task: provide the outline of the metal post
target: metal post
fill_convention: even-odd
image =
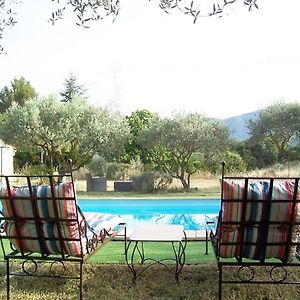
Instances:
[[[222,267],[223,266],[219,265],[219,280],[218,295],[218,299],[221,300],[222,300]]]
[[[83,298],[83,261],[81,261],[80,264],[80,300],[84,299]]]
[[[11,299],[10,298],[10,273],[9,262],[9,258],[6,258],[6,273],[7,277],[6,275],[7,281],[7,300]]]
[[[205,255],[206,255],[210,254],[208,252],[208,231],[206,228],[206,248]]]
[[[125,226],[124,229],[124,253],[126,256],[127,246],[127,226]]]

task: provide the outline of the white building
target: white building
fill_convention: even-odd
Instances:
[[[13,158],[15,154],[15,150],[12,146],[8,145],[6,145],[1,139],[0,141],[0,175],[11,175],[14,173],[13,162]]]

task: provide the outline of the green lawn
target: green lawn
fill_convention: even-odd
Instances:
[[[95,254],[92,256],[88,262],[92,264],[126,264],[124,255],[125,249],[123,241],[112,241],[108,243]],[[211,255],[205,255],[205,241],[189,241],[187,245],[185,253],[186,253],[186,264],[196,264],[211,263],[215,262],[215,258],[212,253],[212,249],[209,247]],[[171,243],[160,243],[150,242],[145,244],[144,248],[145,252],[145,256],[154,258],[158,260],[168,257],[174,257],[172,248]],[[0,259],[3,260],[2,250],[0,254]],[[5,247],[8,248],[8,243],[5,243]],[[128,250],[132,251],[132,247]]]
[[[188,242],[186,250],[186,264],[180,274],[180,285],[176,283],[173,275],[160,265],[156,265],[148,269],[138,277],[135,284],[124,259],[124,244],[120,242],[110,242],[101,249],[84,267],[84,278],[83,282],[84,292],[84,299],[92,300],[110,299],[181,299],[206,300],[217,299],[218,283],[218,272],[213,253],[205,256],[205,242]],[[69,280],[29,277],[15,277],[11,277],[11,299],[53,300],[70,299],[78,299],[78,282]],[[223,290],[224,300],[246,300],[250,299],[269,300],[283,299],[288,300],[300,299],[300,286],[264,285],[231,285],[225,285]],[[172,253],[168,243],[146,243],[145,252],[153,257],[162,258]],[[5,299],[6,284],[5,275],[5,264],[0,262],[0,299]],[[292,276],[299,279],[299,272],[292,270]],[[223,276],[233,276],[233,272],[227,270]],[[68,274],[74,272],[75,268],[68,269]],[[264,276],[260,272],[258,276]],[[139,265],[136,270],[140,270]]]
[[[117,264],[125,264],[124,249],[124,243],[119,241],[115,242],[111,242],[106,245],[96,254],[90,259],[90,263],[99,263],[106,264],[110,263]],[[211,263],[215,262],[215,258],[210,248],[211,255],[205,255],[205,241],[189,241],[185,250],[186,256],[186,264],[196,264]],[[150,242],[144,244],[145,256],[148,257],[154,258],[158,260],[169,257],[174,257],[171,243],[160,243]],[[128,250],[132,251],[132,247]]]
[[[77,199],[113,199],[115,198],[120,199],[124,198],[125,199],[164,199],[168,198],[177,199],[220,199],[220,189],[203,189],[200,191],[183,191],[185,190],[177,191],[168,191],[148,193],[132,192],[117,192],[113,191],[101,192],[89,192],[77,191]]]

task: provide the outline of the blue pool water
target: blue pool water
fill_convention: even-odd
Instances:
[[[133,228],[143,223],[170,224],[179,224],[184,225],[185,230],[202,230],[206,228],[206,221],[213,218],[217,215],[220,208],[220,200],[168,200],[139,200],[124,199],[120,200],[79,200],[79,205],[83,212],[99,212],[115,214],[121,216],[127,224],[129,228]]]

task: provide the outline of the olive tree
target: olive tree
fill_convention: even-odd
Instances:
[[[150,151],[152,156],[155,161],[156,165],[161,171],[166,172],[175,178],[180,180],[184,189],[190,188],[190,183],[191,175],[202,169],[205,162],[210,160],[213,156],[220,152],[225,152],[228,144],[229,137],[228,128],[223,125],[219,120],[207,118],[199,114],[182,114],[174,114],[171,118],[158,118],[153,119],[151,125],[140,133],[138,139],[140,146]]]
[[[53,13],[49,12],[49,21],[53,24],[60,19],[62,19],[67,11],[76,16],[76,24],[85,28],[89,28],[91,23],[108,17],[112,17],[114,21],[118,15],[121,8],[122,0],[48,0],[54,3],[55,7]],[[232,6],[236,4],[242,4],[250,11],[254,8],[258,9],[257,0],[207,0],[203,1],[199,0],[152,0],[152,2],[156,3],[164,12],[169,13],[172,11],[176,11],[192,17],[194,24],[199,17],[222,16],[228,6]],[[7,28],[13,26],[17,23],[17,19],[15,17],[15,6],[23,4],[21,0],[0,0],[0,40],[3,39],[3,35]],[[0,44],[0,54],[3,53],[3,48]]]
[[[86,101],[79,99],[64,103],[50,97],[50,98],[27,101],[23,107],[13,103],[1,125],[0,137],[5,142],[16,147],[26,147],[29,149],[39,149],[44,155],[45,162],[49,167],[53,166],[57,168],[60,174],[66,171],[66,163],[67,159],[72,159],[74,171],[75,170],[85,165],[96,153],[103,156],[112,155],[121,149],[129,133],[128,127],[124,118],[105,109],[89,105]]]
[[[109,16],[117,17],[121,8],[122,0],[77,0],[72,1],[68,0],[56,0],[56,2],[60,4],[60,8],[53,12],[50,21],[54,24],[57,20],[62,18],[67,9],[72,9],[77,14],[77,25],[87,27],[91,21],[97,21]],[[204,17],[212,16],[216,15],[221,16],[228,6],[241,3],[250,11],[254,8],[258,9],[257,0],[215,0],[211,1],[191,0],[153,0],[164,12],[169,13],[175,10],[179,12],[193,17],[195,23],[198,17]]]
[[[257,144],[266,142],[271,143],[277,148],[280,159],[290,159],[299,146],[300,128],[300,103],[276,103],[260,111],[259,116],[257,120],[250,120],[248,126],[250,135],[250,139],[252,142]]]

